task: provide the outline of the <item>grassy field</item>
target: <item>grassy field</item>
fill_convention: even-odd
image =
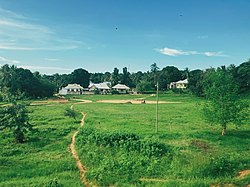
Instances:
[[[69,151],[69,146],[72,134],[79,128],[80,114],[78,122],[63,116],[65,108],[75,104],[74,108],[78,113],[83,112],[87,113],[84,127],[77,136],[77,148],[80,158],[87,168],[87,179],[94,184],[102,186],[209,186],[213,184],[233,184],[237,186],[247,186],[250,182],[250,177],[238,178],[238,172],[243,170],[250,169],[250,131],[249,122],[238,129],[234,126],[228,127],[228,133],[225,137],[220,136],[221,126],[212,126],[203,121],[200,108],[204,100],[188,95],[169,94],[160,94],[159,100],[164,101],[173,101],[182,103],[164,104],[159,104],[159,132],[155,135],[155,104],[118,104],[100,103],[94,102],[100,100],[138,99],[155,100],[155,96],[145,95],[94,95],[74,96],[74,98],[94,101],[91,103],[77,104],[70,96],[70,102],[62,104],[56,103],[48,103],[52,106],[30,106],[30,121],[36,131],[29,135],[27,142],[23,144],[16,144],[10,132],[6,131],[0,133],[0,186],[56,186],[57,181],[61,186],[82,186],[76,164]],[[249,98],[245,97],[246,102],[249,102]],[[112,142],[117,142],[113,146]]]

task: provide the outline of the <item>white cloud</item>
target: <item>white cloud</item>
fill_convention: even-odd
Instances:
[[[0,62],[7,64],[19,64],[20,62],[21,61],[10,59],[0,56]]]
[[[165,55],[172,56],[187,55],[189,55],[200,54],[196,51],[185,51],[174,49],[168,48],[165,48],[161,49],[156,49],[156,50]]]
[[[188,55],[204,55],[210,57],[215,56],[220,57],[224,57],[228,56],[224,54],[223,53],[222,51],[218,52],[206,52],[190,51],[186,51],[175,49],[173,49],[165,47],[166,48],[158,49],[154,49],[157,51],[161,53],[162,54],[169,56],[173,56]]]
[[[211,57],[212,56],[224,57],[228,56],[222,53],[224,52],[219,51],[221,52],[204,52],[204,55]]]
[[[71,50],[79,47],[83,42],[72,40],[68,40],[58,35],[55,31],[48,27],[37,23],[21,15],[12,12],[8,10],[0,9],[0,49],[5,50],[24,50],[28,51],[41,50],[57,51],[62,50]]]
[[[159,52],[165,55],[172,56],[185,55],[185,54],[186,53],[181,50],[172,49],[168,48],[162,48],[164,49],[159,49]]]

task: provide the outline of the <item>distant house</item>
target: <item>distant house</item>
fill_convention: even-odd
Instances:
[[[78,84],[69,84],[65,87],[64,87],[60,90],[59,91],[59,95],[75,94],[82,94],[84,90],[84,88]]]
[[[131,89],[127,86],[122,84],[118,84],[114,86],[113,85],[112,89],[119,92],[120,94],[124,94],[129,93],[127,92]]]
[[[90,83],[89,87],[88,88],[90,92],[93,92],[98,91],[102,94],[106,94],[111,92],[111,88],[110,87],[111,83],[107,82],[102,82],[104,83],[93,84],[95,83]]]
[[[186,89],[187,87],[188,81],[186,78],[185,80],[181,80],[176,82],[171,82],[169,86],[171,90],[172,89],[175,88],[182,89]]]

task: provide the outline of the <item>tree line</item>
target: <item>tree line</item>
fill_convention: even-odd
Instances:
[[[38,72],[32,73],[30,70],[16,67],[17,66],[3,65],[0,69],[0,100],[4,93],[10,93],[11,95],[35,98],[42,97],[48,97],[59,91],[59,89],[71,83],[76,83],[86,88],[88,87],[90,81],[94,83],[107,82],[111,82],[112,86],[113,86],[119,83],[124,84],[141,92],[154,91],[157,80],[159,83],[159,89],[163,91],[168,89],[168,85],[172,82],[174,82],[188,78],[188,87],[191,93],[201,97],[205,95],[206,78],[212,72],[217,70],[214,68],[203,70],[198,69],[190,71],[188,68],[180,71],[177,67],[171,66],[167,66],[162,69],[158,68],[157,64],[153,63],[148,71],[144,72],[141,71],[130,73],[127,67],[123,67],[122,72],[117,68],[114,68],[113,72],[97,73],[91,73],[82,68],[76,69],[71,74],[63,74],[43,75]],[[233,65],[226,67],[219,67],[225,69],[225,72],[229,74],[233,77],[233,81],[239,86],[239,93],[250,92],[250,60],[237,66]]]

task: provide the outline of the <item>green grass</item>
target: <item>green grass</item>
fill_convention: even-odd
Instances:
[[[249,122],[239,128],[229,126],[227,135],[223,137],[220,134],[221,130],[220,126],[211,126],[203,120],[200,109],[203,99],[185,94],[161,93],[158,100],[181,102],[174,104],[159,104],[159,130],[156,136],[155,131],[155,116],[156,106],[152,104],[122,104],[96,103],[97,100],[109,100],[145,98],[147,100],[156,100],[155,96],[147,95],[92,95],[70,96],[69,98],[92,100],[94,102],[74,105],[74,109],[79,112],[78,122],[63,115],[65,108],[77,102],[72,100],[68,103],[62,104],[51,103],[56,106],[30,106],[30,123],[34,125],[35,132],[28,134],[27,142],[23,144],[16,144],[11,133],[7,130],[0,133],[0,186],[46,186],[56,179],[62,186],[82,186],[76,164],[69,151],[69,145],[73,134],[79,127],[81,117],[80,112],[86,112],[85,128],[93,128],[98,132],[111,134],[118,133],[131,133],[139,135],[142,141],[152,141],[165,144],[171,148],[171,153],[161,157],[153,157],[149,158],[141,153],[134,151],[127,152],[121,147],[107,147],[99,145],[81,143],[81,132],[77,137],[77,150],[82,161],[88,167],[87,178],[92,182],[104,186],[112,185],[117,186],[191,186],[209,186],[213,184],[234,184],[238,186],[246,186],[250,181],[249,177],[238,179],[236,174],[241,170],[250,169],[249,149],[250,141],[250,133]],[[140,181],[140,178],[151,178],[162,179],[162,182]],[[249,97],[245,96],[245,101],[250,103]],[[221,175],[214,176],[215,172]]]
[[[79,173],[74,160],[70,154],[68,146],[70,143],[72,133],[78,128],[79,123],[63,116],[65,106],[58,105],[54,107],[49,107],[41,106],[37,107],[33,106],[28,108],[33,111],[30,115],[30,122],[34,126],[35,132],[28,135],[28,139],[26,143],[22,144],[16,144],[13,139],[12,134],[8,131],[1,132],[0,137],[1,141],[0,150],[0,187],[15,186],[45,186],[55,179],[57,179],[58,183],[67,186],[82,186],[79,177]]]
[[[160,100],[167,101],[178,101],[183,102],[178,104],[159,104],[159,132],[155,136],[155,105],[145,104],[138,105],[128,104],[109,104],[101,103],[77,105],[74,107],[79,111],[83,111],[87,113],[86,120],[86,127],[93,127],[101,132],[115,132],[119,131],[124,132],[135,133],[147,139],[154,139],[172,147],[175,151],[171,166],[167,169],[160,169],[163,174],[151,177],[170,179],[158,184],[162,186],[207,186],[225,181],[225,183],[237,183],[236,174],[241,170],[250,168],[250,162],[249,158],[250,130],[247,124],[238,129],[233,126],[228,126],[228,134],[223,137],[220,134],[221,130],[220,126],[212,126],[206,123],[202,118],[200,106],[204,100],[187,95],[169,94],[160,94]],[[88,152],[88,151],[96,153],[103,162],[109,159],[119,163],[121,155],[118,150],[111,150],[105,151],[101,150],[97,147],[82,145],[78,145],[79,152]],[[127,183],[123,181],[120,183],[114,183],[112,179],[107,178],[107,184],[126,185],[136,185],[157,186],[157,182],[140,182],[127,179]],[[215,172],[221,172],[216,170],[222,166],[229,170],[224,176],[210,176]],[[88,165],[90,159],[95,159],[94,154],[89,158],[86,154],[82,154],[81,159]],[[96,162],[96,165],[89,165],[90,170],[100,167],[101,162]],[[99,155],[114,155],[105,159]],[[140,177],[149,177],[146,172],[144,176],[142,171]],[[142,170],[139,165],[137,171]],[[151,97],[147,99],[153,100],[155,98]],[[218,163],[213,162],[218,159]],[[243,185],[250,182],[246,181]],[[102,171],[107,174],[106,170]],[[228,162],[230,166],[226,166]]]

